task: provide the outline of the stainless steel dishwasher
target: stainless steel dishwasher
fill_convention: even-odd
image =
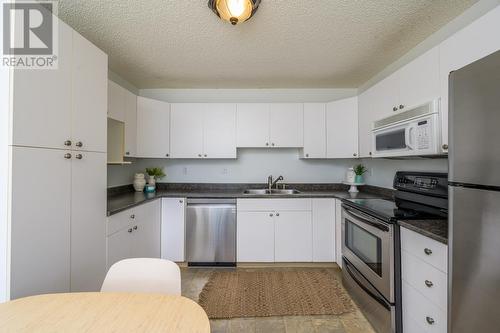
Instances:
[[[236,260],[236,199],[187,199],[186,226],[186,250],[188,266],[235,266]]]

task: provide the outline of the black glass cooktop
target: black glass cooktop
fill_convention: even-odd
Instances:
[[[387,221],[424,219],[437,219],[446,217],[447,212],[434,207],[428,206],[413,202],[401,200],[393,201],[382,199],[345,199],[344,201],[347,205],[352,206],[364,212]]]

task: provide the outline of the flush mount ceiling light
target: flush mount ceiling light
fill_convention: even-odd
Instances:
[[[256,12],[261,0],[209,0],[208,3],[209,8],[218,16],[222,19],[229,22],[234,25],[244,22],[253,16],[254,13]]]

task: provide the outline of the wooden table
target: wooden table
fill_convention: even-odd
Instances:
[[[184,297],[155,294],[118,293],[96,293],[69,293],[41,295],[23,298],[0,304],[0,332],[128,332],[191,332],[210,333],[210,326],[208,317],[202,308],[195,302]]]

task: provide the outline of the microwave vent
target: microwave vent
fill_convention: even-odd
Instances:
[[[408,120],[424,115],[431,114],[437,112],[437,100],[429,103],[424,104],[407,111],[399,113],[389,117],[378,120],[374,122],[374,129],[380,128],[389,125]]]

